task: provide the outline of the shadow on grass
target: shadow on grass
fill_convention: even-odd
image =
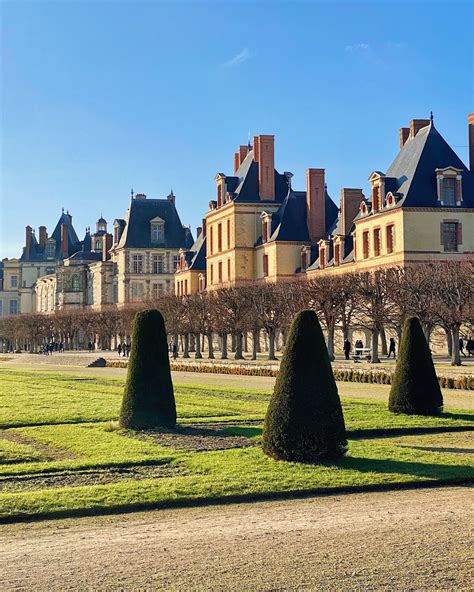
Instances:
[[[325,466],[347,469],[365,473],[365,472],[410,475],[423,478],[438,479],[461,478],[470,479],[474,478],[474,467],[467,465],[455,465],[406,461],[400,461],[388,459],[376,459],[346,456],[337,463],[324,463]]]

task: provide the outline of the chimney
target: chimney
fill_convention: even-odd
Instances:
[[[135,199],[138,200],[142,200],[140,201],[146,200],[146,195],[142,193],[139,193],[135,195]]]
[[[470,171],[474,174],[474,112],[469,114],[468,115],[468,134],[469,142],[468,140],[469,148],[469,163]]]
[[[25,259],[29,259],[31,251],[32,233],[32,227],[28,225],[25,229],[26,233],[25,248]]]
[[[261,135],[254,138],[254,160],[258,161],[259,177],[259,188],[260,200],[274,200],[275,198],[274,160],[274,135]]]
[[[240,153],[236,152],[234,154],[234,173],[237,171],[240,165],[240,159],[239,154]]]
[[[206,220],[204,217],[202,220],[202,228],[203,238],[207,237],[206,236],[206,227],[207,225]]]
[[[175,204],[175,196],[173,192],[173,190],[172,189],[170,193],[167,197],[167,200]]]
[[[196,232],[196,237],[199,238],[201,236],[202,232],[202,227],[197,227]]]
[[[46,245],[47,237],[47,235],[46,226],[39,226],[39,245],[43,247]]]
[[[345,236],[349,234],[354,219],[359,211],[361,202],[364,200],[364,195],[362,189],[346,188],[342,188],[340,198],[341,220],[341,234]]]
[[[306,191],[307,219],[308,229],[311,241],[315,243],[319,240],[324,238],[326,229],[325,216],[325,169],[313,169],[307,169],[306,178]]]
[[[400,128],[399,133],[400,145],[400,149],[402,149],[409,137],[410,133],[410,128]]]
[[[415,137],[420,129],[430,125],[431,121],[432,120],[426,119],[414,119],[410,121],[410,135],[413,139]]]
[[[106,261],[110,259],[110,256],[109,251],[112,247],[113,239],[112,234],[108,233],[106,233],[103,238],[102,247],[102,261]]]
[[[68,225],[66,224],[61,224],[61,254],[63,258],[67,258],[68,256],[69,249],[68,238]]]

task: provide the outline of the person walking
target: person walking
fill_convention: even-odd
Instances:
[[[393,358],[396,359],[396,346],[395,339],[392,337],[391,336],[389,343],[389,349],[388,356],[386,357],[390,358],[392,353],[393,353]]]
[[[469,358],[472,355],[474,355],[474,340],[471,338],[470,337],[467,341],[466,347],[468,354]]]
[[[120,357],[122,349],[122,345],[120,342],[117,347],[117,351],[119,356]]]
[[[464,350],[464,341],[462,337],[459,340],[459,349],[460,353],[462,353],[465,358],[466,356],[466,354]]]
[[[350,359],[351,344],[349,340],[347,338],[344,342],[343,350],[344,350],[345,359],[348,360]]]
[[[173,358],[176,359],[177,359],[178,355],[178,350],[176,342],[173,342],[172,349]]]

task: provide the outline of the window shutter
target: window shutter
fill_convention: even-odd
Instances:
[[[459,245],[462,244],[462,223],[459,222],[457,225],[457,241]]]

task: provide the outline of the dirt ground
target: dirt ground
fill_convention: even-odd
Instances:
[[[157,511],[113,517],[89,518],[3,526],[0,536],[0,572],[2,576],[1,590],[133,590],[137,589],[206,590],[455,590],[471,590],[474,579],[474,564],[472,554],[472,488],[457,487],[331,496],[297,500]]]

